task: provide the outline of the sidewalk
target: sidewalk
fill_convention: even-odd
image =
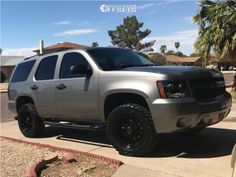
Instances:
[[[8,83],[0,83],[0,93],[3,93],[8,91]]]

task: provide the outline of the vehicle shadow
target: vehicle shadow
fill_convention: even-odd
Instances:
[[[178,158],[211,158],[223,156],[230,155],[234,146],[236,143],[236,130],[231,129],[211,128],[207,128],[199,134],[194,136],[174,135],[164,135],[160,136],[157,148],[151,153],[146,157],[168,157],[175,156]]]
[[[47,127],[46,127],[42,137],[41,135],[40,139],[41,138],[56,137],[56,139],[65,141],[69,141],[77,143],[81,143],[103,147],[112,147],[106,137],[106,133],[103,131],[89,131],[72,129],[64,128],[49,127],[51,126]]]
[[[188,136],[173,134],[165,134],[158,136],[158,146],[151,153],[147,154],[144,158],[156,158],[161,157],[161,158],[177,156],[175,157],[180,158],[211,158],[223,156],[230,155],[233,148],[234,144],[236,144],[236,130],[231,129],[213,128],[206,128],[204,131],[197,135],[193,136]],[[55,137],[59,140],[65,141],[69,141],[77,143],[81,143],[103,147],[107,147],[112,148],[107,139],[105,132],[93,131],[86,131],[70,129],[61,128],[47,127],[44,134],[42,138],[51,137]]]

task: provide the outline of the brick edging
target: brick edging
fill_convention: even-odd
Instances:
[[[58,147],[46,144],[44,144],[33,142],[22,140],[10,137],[2,136],[0,136],[0,138],[1,138],[13,141],[15,142],[24,143],[40,147],[44,148],[48,148],[54,150],[67,152],[72,153],[78,153],[78,154],[93,158],[107,163],[114,166],[119,167],[123,164],[123,162],[118,160],[103,156],[94,154],[87,152],[77,150],[66,148]]]
[[[38,174],[45,168],[47,164],[53,163],[54,161],[58,160],[58,159],[65,163],[67,163],[76,162],[75,158],[73,156],[66,154],[68,155],[65,155],[60,158],[57,156],[59,155],[52,155],[51,157],[49,156],[48,158],[36,161],[31,167],[30,169],[29,176],[27,177],[38,177]]]

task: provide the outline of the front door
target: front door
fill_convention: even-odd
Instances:
[[[56,108],[57,116],[64,120],[85,121],[85,122],[90,121],[98,120],[98,78],[96,73],[93,73],[91,77],[86,77],[86,74],[82,73],[74,73],[71,71],[71,67],[79,64],[81,65],[90,67],[90,65],[86,59],[81,53],[75,52],[68,52],[70,53],[65,53],[62,59],[58,78],[55,82],[56,86],[55,90],[56,94],[55,100],[56,102]]]

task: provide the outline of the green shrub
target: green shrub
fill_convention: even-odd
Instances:
[[[234,92],[231,92],[232,97],[235,101],[236,99],[236,91],[232,91]]]
[[[166,60],[165,56],[159,53],[149,53],[148,55],[148,59],[152,62],[158,65],[165,65],[166,64]]]

